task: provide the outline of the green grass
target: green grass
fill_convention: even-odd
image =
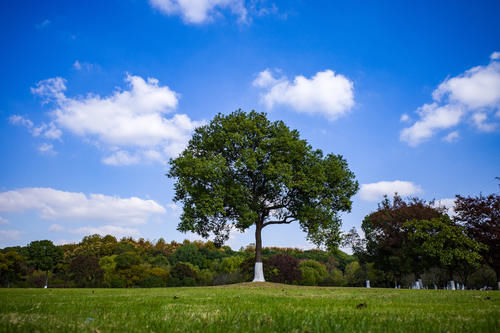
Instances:
[[[301,287],[267,283],[245,284],[217,287],[142,289],[93,289],[36,289],[0,289],[0,332],[33,331],[49,331],[142,332],[146,331],[165,332],[250,332],[254,331],[273,332],[481,332],[500,332],[500,293],[495,291],[442,291],[346,288]],[[363,303],[367,306],[357,306]]]

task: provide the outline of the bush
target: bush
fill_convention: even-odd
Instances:
[[[326,279],[328,275],[326,268],[324,265],[314,260],[305,260],[299,263],[299,267],[302,274],[302,280],[299,282],[304,285],[312,285],[316,286],[322,281]]]
[[[300,271],[299,267],[299,260],[289,255],[285,254],[278,254],[268,259],[268,265],[276,268],[277,272],[269,277],[268,280],[272,282],[285,283],[290,283],[288,284],[297,283],[302,279],[301,269]]]
[[[345,274],[344,272],[344,277],[346,281],[349,286],[364,286],[365,284],[366,279],[366,275],[364,271],[362,269],[359,263],[360,262],[355,261],[350,263],[346,266]]]

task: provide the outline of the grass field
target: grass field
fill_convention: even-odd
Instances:
[[[218,287],[138,289],[0,289],[0,332],[32,331],[82,331],[121,332],[125,331],[186,332],[200,331],[207,332],[353,332],[500,332],[500,292],[411,290],[304,287],[265,283],[246,284]]]

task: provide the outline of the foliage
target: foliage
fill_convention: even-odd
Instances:
[[[300,139],[297,130],[290,130],[282,121],[270,122],[264,113],[251,112],[247,113],[239,110],[227,116],[219,114],[207,125],[197,128],[187,147],[179,157],[170,161],[171,168],[168,176],[176,179],[175,190],[175,200],[183,203],[183,211],[178,229],[182,231],[194,231],[207,239],[213,233],[216,245],[222,245],[233,228],[243,231],[252,225],[256,225],[256,259],[261,262],[261,229],[269,225],[298,222],[302,230],[308,232],[308,238],[317,244],[323,244],[335,249],[339,240],[340,212],[351,210],[351,199],[359,187],[341,155],[323,155],[321,151],[312,149],[305,141]]]
[[[62,257],[62,251],[57,247],[49,240],[42,240],[40,241],[34,241],[29,244],[27,248],[28,254],[29,263],[37,269],[45,271],[49,271],[53,269],[57,263]]]
[[[98,286],[103,276],[104,272],[99,265],[99,260],[95,257],[90,257],[81,255],[74,258],[71,262],[69,269],[73,276],[74,281],[76,282],[79,287],[94,287]]]
[[[206,266],[205,259],[200,252],[197,246],[193,244],[189,243],[185,243],[175,251],[175,253],[170,257],[170,261],[174,264],[178,262],[188,262],[192,264],[201,268]]]
[[[284,283],[295,284],[299,282],[302,278],[301,274],[301,270],[299,268],[299,260],[289,255],[285,254],[278,254],[268,259],[268,265],[277,269],[277,274],[273,274],[268,280],[272,282]]]
[[[13,282],[22,278],[22,275],[25,270],[23,263],[25,259],[20,255],[13,251],[9,251],[4,254],[0,252],[0,285],[10,287],[11,282]]]
[[[412,247],[408,243],[408,232],[402,227],[407,221],[416,220],[428,220],[442,216],[444,213],[444,209],[435,207],[432,202],[429,203],[417,198],[410,198],[406,200],[395,194],[392,203],[386,196],[383,201],[379,203],[377,211],[370,214],[365,217],[362,223],[362,229],[365,235],[366,241],[366,260],[373,262],[377,268],[392,275],[396,283],[401,280],[402,276],[408,273],[419,273],[423,272],[425,268],[424,264],[414,252]]]
[[[409,239],[413,242],[413,246],[418,249],[418,253],[439,265],[447,269],[450,275],[450,280],[454,279],[452,274],[461,268],[473,267],[478,265],[481,259],[479,252],[483,247],[481,244],[471,239],[465,235],[464,228],[453,223],[447,215],[429,220],[414,220],[405,223],[403,227],[409,234]]]
[[[455,203],[455,214],[454,221],[464,226],[469,236],[475,240],[485,245],[482,253],[487,263],[495,270],[497,277],[497,281],[500,281],[500,195],[496,194],[492,194],[487,196],[480,195],[477,197],[465,197],[457,195]]]
[[[324,265],[313,260],[304,260],[299,263],[299,268],[301,272],[302,278],[300,284],[313,286],[317,285],[322,281],[328,277],[328,273]]]
[[[347,265],[344,276],[345,282],[346,280],[347,285],[352,286],[364,286],[366,278],[365,274],[362,269],[361,265],[356,261],[353,262]]]

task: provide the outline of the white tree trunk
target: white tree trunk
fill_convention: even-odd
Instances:
[[[449,283],[450,288],[448,289],[452,290],[456,290],[455,285],[454,279],[453,281],[452,279]]]
[[[370,280],[366,280],[366,288],[370,288]]]
[[[262,262],[256,262],[255,265],[254,274],[254,278],[253,282],[265,282],[263,270],[263,266]]]
[[[500,281],[498,281],[498,290],[500,290]]]

